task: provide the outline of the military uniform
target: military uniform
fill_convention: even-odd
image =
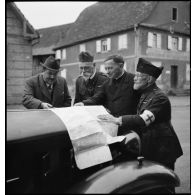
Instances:
[[[140,136],[142,145],[141,147],[142,155],[147,159],[159,162],[171,168],[173,167],[175,160],[183,154],[178,138],[175,132],[171,123],[171,107],[170,102],[167,96],[154,84],[142,91],[142,93],[137,109],[137,115],[130,115],[122,116],[122,127],[127,127],[132,130],[135,130]]]
[[[108,78],[106,74],[100,72],[96,72],[93,78],[86,81],[85,80],[83,77],[84,76],[79,76],[76,81],[76,90],[74,103],[81,102],[84,100],[88,99],[88,98],[93,96],[100,88],[105,81],[109,79]]]

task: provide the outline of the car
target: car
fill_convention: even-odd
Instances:
[[[109,145],[113,157],[112,161],[103,163],[81,170],[77,166],[75,161],[73,148],[67,128],[56,114],[50,110],[35,109],[29,110],[7,110],[6,148],[6,192],[11,193],[84,193],[160,193],[174,193],[174,188],[180,186],[180,181],[177,175],[170,169],[158,163],[150,161],[140,155],[140,150],[137,154],[135,148],[141,149],[139,137],[132,131],[130,136],[127,135],[123,142]]]

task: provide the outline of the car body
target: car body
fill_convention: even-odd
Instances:
[[[118,159],[89,168],[85,170],[79,170],[76,166],[72,150],[72,146],[66,126],[62,122],[51,110],[7,110],[7,129],[6,136],[7,140],[6,147],[6,191],[9,193],[158,193],[162,192],[169,193],[173,193],[175,192],[170,190],[180,185],[180,181],[177,175],[171,170],[155,162],[152,162],[142,158],[123,158],[118,157]]]

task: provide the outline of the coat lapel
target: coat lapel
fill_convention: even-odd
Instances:
[[[53,89],[53,102],[52,100],[53,106],[55,102],[57,97],[64,95],[64,90],[62,90],[63,88],[63,84],[59,82],[58,77],[57,79]]]
[[[43,74],[39,75],[39,82],[41,90],[41,92],[42,92],[44,96],[46,96],[49,100],[51,103],[51,96],[44,81],[43,79],[43,75],[41,75]]]
[[[125,86],[126,80],[127,76],[126,78],[126,71],[122,77],[124,78],[120,78],[124,81],[117,81],[120,82],[116,89],[112,89],[114,90],[114,95],[112,99],[113,101],[119,97],[123,95],[124,94],[120,92],[125,90],[123,89],[128,86],[126,84]]]

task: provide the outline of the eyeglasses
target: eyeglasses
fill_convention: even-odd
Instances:
[[[143,78],[149,75],[142,73],[136,73],[135,76],[137,78]]]

